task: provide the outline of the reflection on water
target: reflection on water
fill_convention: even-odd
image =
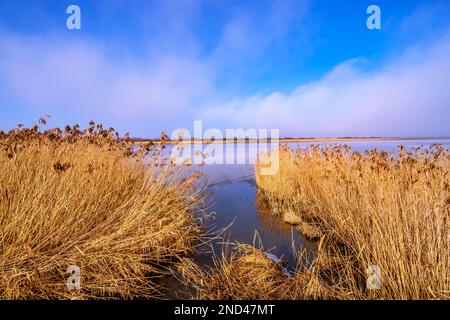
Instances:
[[[200,183],[208,186],[206,190],[210,195],[208,199],[209,213],[214,212],[215,218],[212,222],[216,230],[226,228],[223,239],[230,242],[237,241],[254,245],[256,231],[264,248],[279,257],[283,257],[289,268],[293,269],[297,263],[293,251],[305,249],[307,253],[305,259],[299,263],[304,265],[313,258],[317,248],[317,243],[306,240],[295,228],[283,222],[280,217],[272,214],[258,194],[255,182],[253,163],[256,158],[251,158],[244,164],[217,164],[191,167],[189,171],[198,170],[204,173]],[[344,142],[352,148],[352,150],[362,152],[368,149],[376,149],[386,151],[396,151],[398,145],[402,145],[407,149],[418,146],[427,147],[436,143],[450,149],[450,139],[442,140],[351,141]],[[210,265],[212,256],[211,251],[202,252],[205,248],[199,248],[200,252],[193,258],[201,265]],[[255,148],[254,144],[248,144],[238,143],[235,149],[235,157],[241,153],[248,157],[254,153],[248,152],[248,148]],[[213,249],[216,253],[220,253],[222,249],[221,241],[217,240],[211,243]],[[319,143],[289,143],[291,148],[304,147]],[[170,154],[171,145],[164,152],[166,156]],[[327,143],[332,145],[337,143]]]
[[[311,253],[315,252],[315,244],[307,241],[291,226],[285,223],[278,217],[272,214],[257,195],[257,191],[254,174],[255,150],[262,150],[269,146],[274,148],[274,144],[265,144],[263,149],[255,143],[238,143],[234,145],[228,146],[220,144],[214,149],[233,150],[233,157],[237,159],[243,157],[247,159],[246,164],[213,164],[201,166],[192,166],[189,171],[198,170],[203,173],[200,183],[208,186],[207,190],[210,194],[209,201],[209,212],[214,212],[216,217],[213,222],[216,229],[227,228],[225,239],[232,241],[238,241],[253,244],[256,230],[259,234],[264,248],[270,249],[272,253],[283,257],[288,260],[290,266],[294,266],[293,244],[297,250],[307,249]],[[387,151],[396,151],[398,146],[402,145],[407,149],[419,146],[428,147],[436,143],[450,149],[450,139],[443,139],[439,140],[384,140],[362,141],[345,141],[345,144],[350,146],[352,150],[362,152],[368,149],[375,149]],[[335,145],[344,143],[323,143],[311,142],[299,143],[287,143],[291,148],[306,147],[312,145]],[[193,156],[196,150],[206,151],[212,145],[187,145],[186,148],[191,148]],[[170,155],[172,145],[165,150],[165,155]]]
[[[257,193],[254,179],[247,179],[249,180],[213,186],[207,189],[211,194],[210,201],[211,209],[209,210],[216,212],[214,223],[217,228],[227,228],[224,238],[231,242],[237,241],[252,244],[256,240],[263,245],[264,249],[268,250],[285,261],[289,267],[294,268],[296,263],[294,254],[299,250],[305,249],[310,250],[312,254],[315,250],[315,244],[304,239],[302,235],[293,227],[283,222],[279,216],[273,214],[267,207],[262,199]],[[255,231],[257,235],[255,239]]]
[[[209,185],[219,183],[231,183],[254,176],[254,172],[253,165],[257,158],[257,152],[261,150],[265,150],[279,146],[276,144],[238,143],[228,145],[218,144],[217,149],[226,153],[231,145],[233,161],[224,161],[224,164],[206,164],[203,166],[192,166],[190,170],[198,170],[204,173],[202,182]],[[440,144],[447,148],[450,148],[450,139],[431,140],[388,140],[358,141],[347,141],[340,143],[319,143],[315,142],[291,143],[282,143],[294,149],[300,147],[304,148],[313,145],[328,145],[345,144],[351,147],[355,151],[362,152],[369,149],[376,149],[380,151],[395,152],[399,145],[403,145],[407,150],[419,146],[426,148],[434,144]],[[191,154],[193,163],[195,163],[196,151],[198,151],[202,154],[207,154],[211,145],[194,144],[185,146],[186,153]],[[167,145],[162,154],[165,156],[170,156],[174,145]],[[229,158],[228,154],[225,156],[221,153],[224,159]],[[239,162],[244,162],[244,164],[235,164]]]
[[[255,181],[253,164],[256,159],[254,151],[261,149],[254,143],[247,144],[237,143],[233,148],[233,154],[236,159],[242,155],[247,159],[247,164],[216,164],[201,166],[194,166],[190,169],[204,172],[200,183],[210,186],[206,190],[211,193],[210,202],[210,211],[214,211],[216,218],[214,222],[217,228],[223,228],[228,226],[227,235],[230,241],[234,240],[252,244],[254,239],[255,230],[259,232],[264,248],[271,249],[273,254],[282,255],[292,264],[292,242],[298,250],[304,248],[314,251],[314,245],[305,240],[297,231],[274,215],[263,205],[257,195],[257,189],[255,185]],[[368,149],[376,149],[386,151],[396,151],[398,146],[402,145],[407,149],[419,146],[428,147],[436,143],[450,149],[450,139],[442,139],[440,140],[389,140],[359,141],[344,141],[355,151],[363,152]],[[305,147],[316,144],[327,145],[335,145],[340,143],[326,143],[308,142],[306,143],[287,143],[292,148]],[[187,148],[202,148],[201,144],[194,146],[187,146]],[[222,146],[225,150],[230,146],[218,145],[219,150]],[[166,150],[168,155],[170,150]]]

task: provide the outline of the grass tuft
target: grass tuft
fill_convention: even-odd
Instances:
[[[158,150],[148,145],[136,147],[128,137],[121,138],[113,128],[106,130],[92,122],[86,130],[80,130],[77,126],[43,131],[37,126],[30,129],[22,126],[0,135],[0,299],[20,299],[161,298],[156,279],[165,273],[165,267],[175,262],[189,251],[201,233],[195,215],[202,200],[201,191],[193,187],[191,179],[181,180],[176,169],[159,161]],[[81,275],[81,290],[69,290],[66,284],[67,268],[72,265],[80,266]]]
[[[371,299],[450,299],[450,258],[449,254],[450,206],[450,152],[437,144],[427,149],[418,148],[408,151],[401,147],[395,152],[390,153],[371,150],[361,153],[355,152],[346,146],[315,146],[294,150],[284,146],[280,151],[280,169],[276,175],[260,175],[260,165],[256,164],[256,176],[258,188],[275,211],[282,215],[295,213],[300,222],[300,230],[315,237],[322,236],[329,258],[324,257],[316,263],[317,273],[329,284],[347,298]],[[366,281],[371,266],[377,266],[381,272],[381,288],[377,290],[367,288]],[[338,261],[339,267],[329,268],[330,263]]]

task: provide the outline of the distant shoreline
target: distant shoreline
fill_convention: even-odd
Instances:
[[[190,144],[224,144],[235,143],[233,144],[242,143],[279,143],[290,143],[313,142],[335,142],[358,141],[408,141],[431,140],[445,140],[450,139],[450,137],[339,137],[337,138],[292,138],[270,139],[265,140],[261,139],[244,139],[212,140],[207,139],[201,140],[167,140],[163,143],[171,145],[181,143]],[[133,139],[136,144],[145,144],[151,142],[156,144],[160,144],[162,140],[142,139]]]

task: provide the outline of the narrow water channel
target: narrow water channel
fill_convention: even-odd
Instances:
[[[306,258],[301,264],[309,263],[314,258],[318,244],[304,238],[296,228],[282,221],[281,217],[274,215],[259,197],[256,185],[253,164],[254,159],[249,159],[248,150],[253,145],[237,144],[235,149],[236,153],[244,152],[249,161],[247,164],[217,164],[191,168],[203,172],[200,183],[208,186],[205,191],[208,195],[207,202],[207,213],[212,216],[205,228],[212,232],[220,233],[220,237],[209,242],[208,246],[201,246],[197,248],[197,252],[192,258],[200,265],[206,268],[211,265],[214,254],[220,255],[223,248],[224,242],[238,242],[263,246],[264,250],[282,259],[288,268],[293,270],[297,264],[295,253],[305,250]],[[418,146],[427,147],[435,143],[450,148],[450,140],[405,140],[383,141],[354,141],[346,143],[355,151],[361,152],[366,150],[375,148],[386,151],[395,151],[398,145],[403,145],[406,149]],[[169,277],[161,283],[167,288],[167,297],[172,298],[188,298],[190,293],[173,277]],[[294,148],[307,146],[313,143],[294,143],[290,146]],[[169,154],[170,148],[165,152]]]

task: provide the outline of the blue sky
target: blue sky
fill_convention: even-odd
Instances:
[[[0,0],[0,128],[8,130],[20,122],[31,124],[44,114],[51,114],[50,126],[60,126],[70,123],[86,124],[91,119],[136,136],[157,136],[161,130],[171,131],[182,126],[192,131],[193,120],[204,120],[204,128],[279,128],[282,136],[416,136],[449,135],[450,92],[447,88],[450,78],[450,2],[445,0],[348,1],[302,0],[256,1],[200,1],[190,0],[168,1],[130,1]],[[67,30],[66,25],[66,7],[76,3],[81,9],[82,30]],[[382,30],[369,30],[366,26],[366,9],[371,3],[381,7]]]

